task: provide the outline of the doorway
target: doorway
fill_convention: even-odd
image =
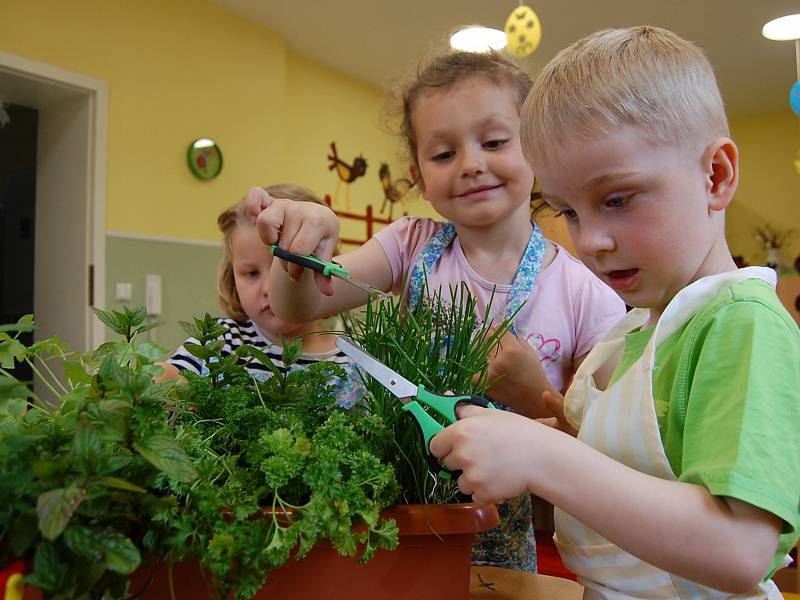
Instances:
[[[17,250],[20,260],[32,261],[33,311],[37,326],[33,337],[37,340],[57,335],[73,349],[84,351],[103,342],[104,332],[91,311],[92,306],[104,306],[105,262],[105,197],[107,114],[108,95],[106,82],[0,51],[0,97],[13,106],[25,107],[17,117],[22,121],[25,109],[36,113],[35,174],[33,182],[20,180],[13,184],[18,188],[33,187],[36,201],[30,209],[32,221],[25,225],[16,224],[30,233],[30,239]],[[22,278],[10,281],[4,276],[4,291],[9,284],[13,295],[22,290]]]
[[[34,245],[36,154],[38,111],[27,107],[6,104],[0,107],[5,111],[5,122],[0,128],[0,323],[13,323],[34,310]],[[29,366],[24,364],[11,371],[18,380],[31,381],[33,375]],[[19,340],[28,345],[33,341],[32,333],[22,333]]]

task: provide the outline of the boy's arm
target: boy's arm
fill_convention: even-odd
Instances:
[[[573,437],[518,415],[465,405],[459,412],[461,420],[446,429],[431,441],[431,452],[442,458],[449,469],[463,469],[458,486],[478,502],[495,502],[527,492],[535,494],[564,510],[628,552],[659,568],[705,585],[733,593],[751,591],[768,570],[777,545],[782,523],[778,517],[739,501],[714,497],[703,487],[644,475],[602,454]]]

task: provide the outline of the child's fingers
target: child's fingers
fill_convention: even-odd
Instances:
[[[459,420],[467,418],[479,416],[485,413],[489,409],[479,406],[471,404],[464,403],[456,407],[456,414]]]
[[[285,207],[283,203],[272,203],[268,210],[263,210],[258,213],[255,221],[258,234],[264,244],[270,245],[278,243],[283,227]]]
[[[453,447],[452,432],[447,428],[446,428],[430,439],[429,448],[430,452],[444,463],[449,455],[452,451]],[[446,464],[447,468],[451,468],[451,465]]]
[[[244,204],[246,213],[250,216],[251,220],[255,223],[258,216],[262,211],[270,206],[272,199],[268,192],[260,187],[252,187],[247,193]]]
[[[334,293],[333,282],[331,277],[324,276],[322,273],[314,272],[315,283],[317,287],[321,293],[327,296],[332,296]]]
[[[564,413],[564,398],[559,394],[555,394],[548,391],[544,391],[542,396],[545,407],[553,416],[549,419],[541,419],[540,421],[549,426],[569,434],[575,437],[578,432],[567,420]]]

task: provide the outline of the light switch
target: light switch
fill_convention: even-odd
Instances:
[[[115,283],[115,299],[118,301],[132,301],[132,283],[123,282],[121,283]]]
[[[161,315],[161,299],[162,295],[161,290],[161,283],[162,279],[160,275],[152,274],[145,274],[145,305],[147,315],[156,316]]]

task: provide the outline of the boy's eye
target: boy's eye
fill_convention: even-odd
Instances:
[[[604,201],[605,205],[610,208],[619,208],[624,206],[627,202],[629,198],[628,196],[614,196],[616,197],[609,198]]]
[[[509,140],[507,139],[497,139],[493,140],[490,140],[484,143],[484,147],[491,150],[493,149],[497,149],[505,145]]]
[[[573,220],[577,218],[577,215],[574,209],[563,209],[556,212],[556,217],[562,216],[568,220]]]

